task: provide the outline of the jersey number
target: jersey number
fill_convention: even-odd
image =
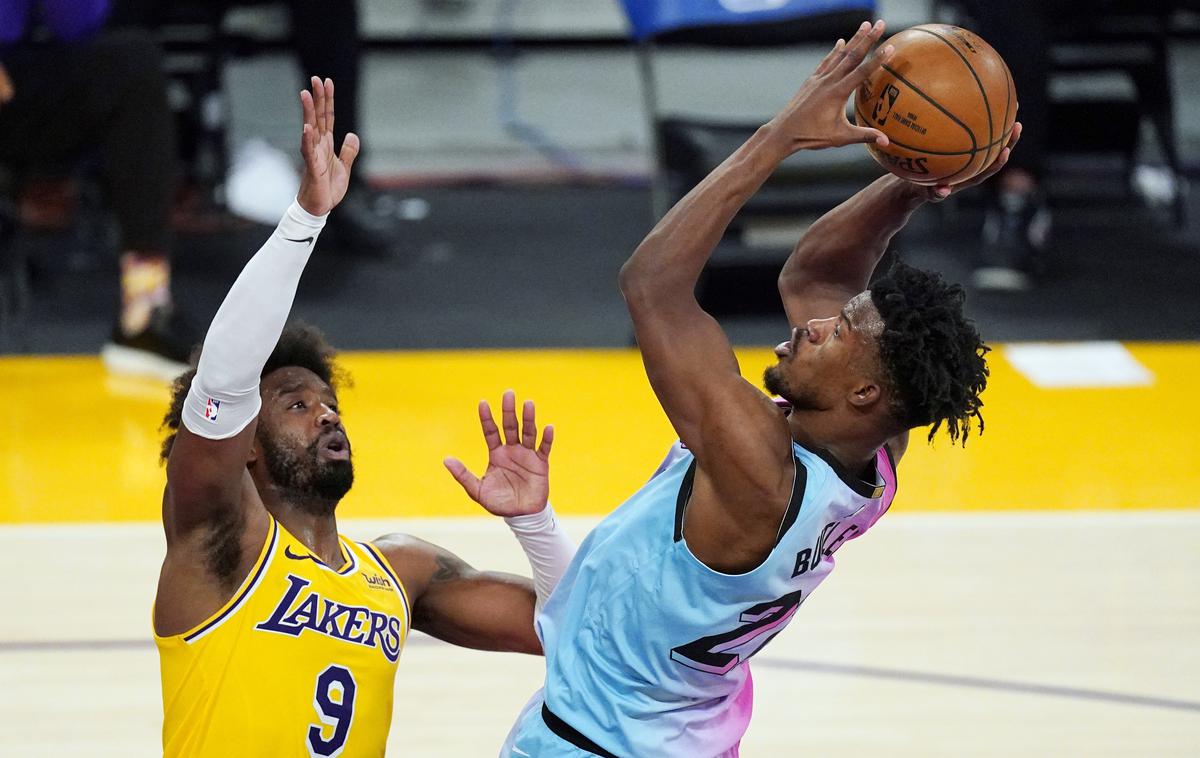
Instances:
[[[336,665],[330,665],[317,676],[313,702],[321,724],[308,726],[307,744],[310,755],[328,758],[339,755],[344,747],[352,721],[356,688],[355,681],[349,669]],[[331,729],[332,733],[327,740],[323,735],[325,728]]]
[[[773,601],[758,604],[747,609],[740,614],[739,620],[747,623],[731,631],[705,637],[672,649],[671,654],[672,659],[684,665],[704,672],[722,675],[758,652],[787,624],[802,602],[802,591],[798,590]],[[725,652],[733,649],[744,648],[742,652]]]

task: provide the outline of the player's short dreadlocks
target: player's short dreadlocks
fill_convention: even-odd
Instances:
[[[289,367],[300,367],[310,370],[336,391],[339,383],[346,383],[347,377],[335,362],[336,351],[326,340],[322,332],[315,327],[301,323],[293,323],[286,327],[263,369],[260,376],[265,376],[280,368]],[[192,368],[173,382],[170,405],[161,425],[169,432],[163,443],[160,455],[163,462],[168,459],[181,422],[184,402],[196,373],[195,366],[200,353],[198,349],[193,355]]]
[[[888,272],[871,284],[871,297],[884,322],[879,348],[882,363],[892,390],[892,416],[905,429],[931,424],[929,441],[944,422],[952,443],[960,440],[965,445],[972,418],[977,418],[980,434],[984,426],[979,395],[985,388],[989,372],[984,356],[990,350],[982,341],[972,322],[963,313],[965,294],[961,286],[947,282],[937,273],[924,271],[897,261]]]

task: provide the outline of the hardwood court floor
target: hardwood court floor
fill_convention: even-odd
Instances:
[[[1200,742],[1200,597],[1200,513],[1139,511],[1123,513],[888,514],[871,534],[839,551],[839,568],[802,608],[790,627],[753,659],[757,712],[743,746],[745,756],[1195,756]],[[156,655],[149,637],[149,611],[163,543],[156,525],[117,525],[20,525],[0,527],[0,607],[0,708],[5,756],[150,756],[158,753],[161,706]],[[541,681],[540,658],[459,650],[415,634],[402,653],[389,754],[400,756],[493,756],[519,707]],[[345,522],[342,531],[361,538],[400,528],[444,544],[478,566],[525,572],[523,558],[501,523],[482,519]],[[572,518],[567,528],[581,537],[595,520]]]

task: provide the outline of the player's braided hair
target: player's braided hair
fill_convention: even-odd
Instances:
[[[897,261],[887,273],[871,285],[871,297],[884,322],[879,348],[882,363],[892,390],[892,416],[905,429],[932,424],[929,434],[930,442],[943,422],[953,443],[960,440],[965,445],[973,417],[977,420],[980,434],[984,426],[979,395],[985,388],[989,372],[984,356],[990,350],[982,341],[972,322],[963,313],[965,294],[961,286],[946,282],[938,273],[924,271]]]
[[[298,322],[285,327],[260,376],[265,376],[280,368],[294,366],[310,370],[336,391],[339,384],[348,383],[348,377],[335,363],[336,352],[318,328]],[[184,402],[196,373],[196,366],[199,356],[199,348],[192,356],[192,368],[175,380],[172,387],[170,405],[161,426],[170,432],[163,442],[160,454],[161,461],[165,462],[169,456],[181,422]]]

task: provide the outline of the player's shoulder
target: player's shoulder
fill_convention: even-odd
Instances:
[[[403,569],[406,573],[423,568],[425,564],[433,565],[439,548],[427,541],[405,533],[395,532],[380,536],[365,544],[386,559],[393,569],[399,572]]]
[[[409,589],[410,595],[415,602],[432,580],[471,572],[471,568],[451,552],[423,539],[408,534],[396,532],[380,536],[368,544],[383,557],[405,586]]]

